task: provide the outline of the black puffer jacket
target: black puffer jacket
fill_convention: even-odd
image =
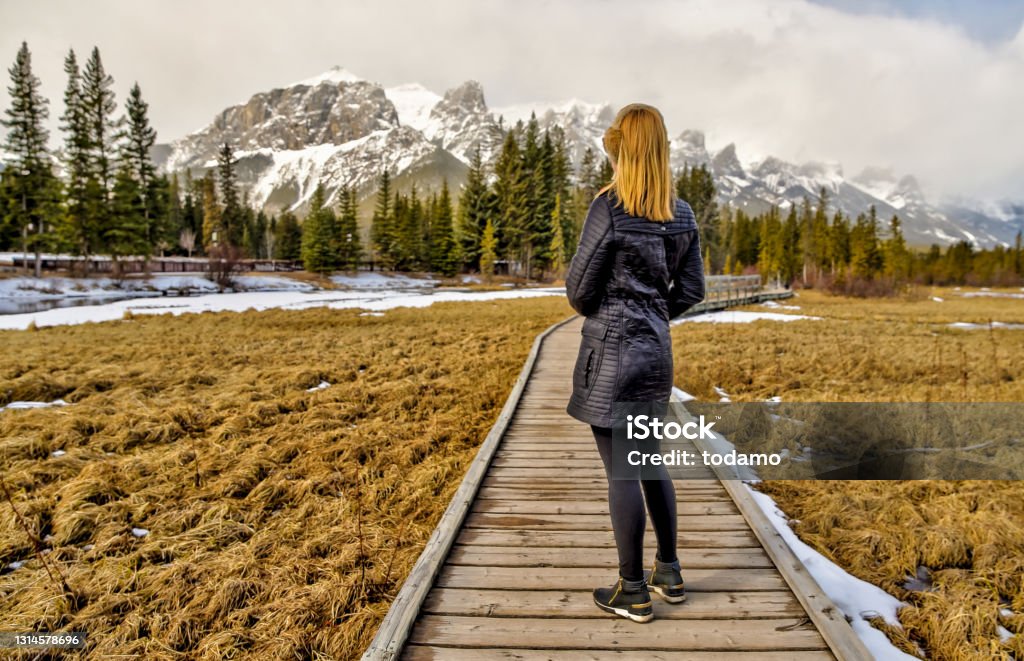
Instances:
[[[573,392],[566,411],[573,417],[594,426],[611,427],[613,402],[667,402],[673,383],[673,367],[669,320],[704,299],[705,290],[701,249],[694,214],[686,201],[677,200],[674,218],[664,223],[628,215],[611,191],[597,195],[588,212],[577,251],[571,262],[566,279],[567,296],[573,308],[585,317],[579,354],[573,373]]]

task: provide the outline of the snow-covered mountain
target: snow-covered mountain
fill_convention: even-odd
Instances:
[[[342,186],[353,185],[364,198],[372,194],[381,168],[389,168],[399,189],[416,182],[422,188],[436,188],[444,178],[455,188],[463,181],[472,154],[478,147],[485,164],[495,159],[507,128],[535,114],[541,127],[562,127],[573,164],[578,167],[587,148],[602,154],[601,136],[615,115],[609,103],[590,103],[574,99],[561,104],[529,104],[489,109],[481,85],[471,80],[440,95],[416,83],[386,88],[336,66],[319,76],[253,95],[247,102],[223,110],[203,129],[153,151],[161,166],[168,171],[193,170],[194,175],[214,165],[219,146],[226,140],[234,145],[239,163],[239,180],[255,206],[277,210],[285,208],[304,209],[318,182],[324,184],[331,202]],[[852,216],[874,204],[883,222],[898,213],[909,241],[916,244],[948,243],[965,238],[981,246],[1011,244],[1024,223],[1024,204],[955,202],[939,206],[926,201],[915,179],[875,167],[848,178],[839,164],[814,162],[795,164],[771,157],[744,166],[734,143],[709,153],[703,132],[687,129],[671,140],[672,167],[707,165],[712,170],[721,201],[757,213],[775,205],[787,209],[807,196],[814,200],[822,186],[828,190],[832,204]]]

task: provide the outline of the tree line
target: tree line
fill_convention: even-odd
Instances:
[[[719,206],[712,177],[705,166],[695,168],[686,167],[677,178],[677,193],[691,204],[697,217],[705,250],[705,265],[709,272],[730,274],[759,273],[764,280],[782,284],[825,288],[839,293],[854,294],[887,293],[906,283],[934,285],[1002,285],[1019,284],[1024,274],[1024,256],[1021,233],[1017,234],[1014,246],[979,249],[966,240],[942,248],[937,243],[924,250],[912,250],[907,244],[898,214],[883,222],[873,205],[853,218],[831,207],[828,190],[822,187],[814,201],[808,197],[784,211],[775,205],[765,212],[754,215],[728,205]]]

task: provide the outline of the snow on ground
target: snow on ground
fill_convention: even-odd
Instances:
[[[960,295],[965,298],[984,297],[1001,298],[1024,299],[1024,293],[1004,292],[995,292],[985,288],[980,291],[972,292],[962,292]]]
[[[917,661],[916,657],[906,654],[895,647],[884,633],[870,625],[868,618],[880,616],[890,625],[901,628],[896,611],[905,604],[883,590],[851,575],[800,540],[789,525],[785,514],[781,512],[771,497],[752,488],[746,482],[744,485],[794,553],[822,589],[850,621],[851,627],[875,658],[880,661]]]
[[[323,380],[317,385],[306,389],[307,392],[312,392],[325,389],[331,386],[329,382]]]
[[[805,315],[753,311],[728,310],[715,311],[677,319],[671,323],[676,324],[692,322],[711,323],[749,323],[761,320],[781,321],[785,322],[799,320],[820,320],[821,317]]]
[[[335,284],[352,289],[396,289],[411,288],[436,287],[438,283],[434,279],[424,278],[418,278],[400,274],[389,274],[377,272],[358,272],[354,274],[340,274],[330,276],[330,280]]]
[[[730,395],[720,387],[714,386],[713,388],[717,395],[718,394],[720,398],[720,402],[728,403],[732,401]]]
[[[775,309],[796,310],[801,310],[800,306],[792,305],[784,305],[772,300],[761,303],[763,307]]]
[[[219,285],[199,274],[155,274],[148,278],[127,278],[119,282],[109,277],[85,278],[51,277],[38,278],[28,277],[16,277],[0,279],[0,299],[39,300],[79,297],[105,297],[156,293],[173,294],[212,293],[219,291]],[[315,289],[314,285],[288,277],[267,275],[239,275],[234,278],[233,291],[307,291]]]
[[[696,400],[696,397],[682,390],[677,387],[673,386],[673,396],[681,402],[693,401]]]
[[[932,296],[931,299],[932,301],[937,302],[944,302],[944,299],[940,297],[934,296]]]
[[[990,327],[988,323],[955,322],[947,324],[948,327],[963,330],[970,330],[987,329]],[[990,323],[992,328],[1016,330],[1024,329],[1024,324],[1018,323],[1009,323],[994,321]]]
[[[212,311],[227,311],[264,310],[273,308],[298,309],[325,307],[336,309],[360,308],[370,311],[381,311],[399,307],[425,307],[437,302],[458,301],[481,301],[566,295],[564,288],[526,288],[507,291],[436,291],[428,286],[412,290],[383,289],[250,292],[209,294],[177,298],[146,298],[115,301],[96,305],[56,308],[44,311],[4,315],[0,315],[0,329],[25,329],[32,321],[38,326],[64,325],[124,319],[126,311],[135,314],[179,314]]]
[[[143,528],[133,527],[131,531],[133,536],[137,538],[143,538],[149,534],[149,530]]]
[[[68,403],[62,399],[58,399],[51,402],[29,401],[17,401],[11,402],[5,406],[0,406],[0,410],[9,409],[18,409],[41,408],[53,406],[64,406]]]

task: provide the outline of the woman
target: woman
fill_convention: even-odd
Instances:
[[[673,367],[669,320],[704,299],[703,264],[695,217],[688,203],[674,197],[667,132],[660,111],[645,104],[631,104],[621,109],[602,139],[613,169],[613,179],[593,200],[565,281],[571,306],[584,317],[580,350],[573,375],[573,392],[566,412],[591,426],[608,478],[608,499],[619,562],[619,579],[613,587],[594,590],[594,601],[601,609],[641,623],[653,619],[649,588],[672,604],[686,600],[676,549],[676,507],[674,487],[662,465],[653,479],[612,479],[612,448],[613,404],[617,402],[667,402],[671,394]],[[656,533],[658,550],[651,573],[644,575],[642,553],[645,521],[644,500]]]

